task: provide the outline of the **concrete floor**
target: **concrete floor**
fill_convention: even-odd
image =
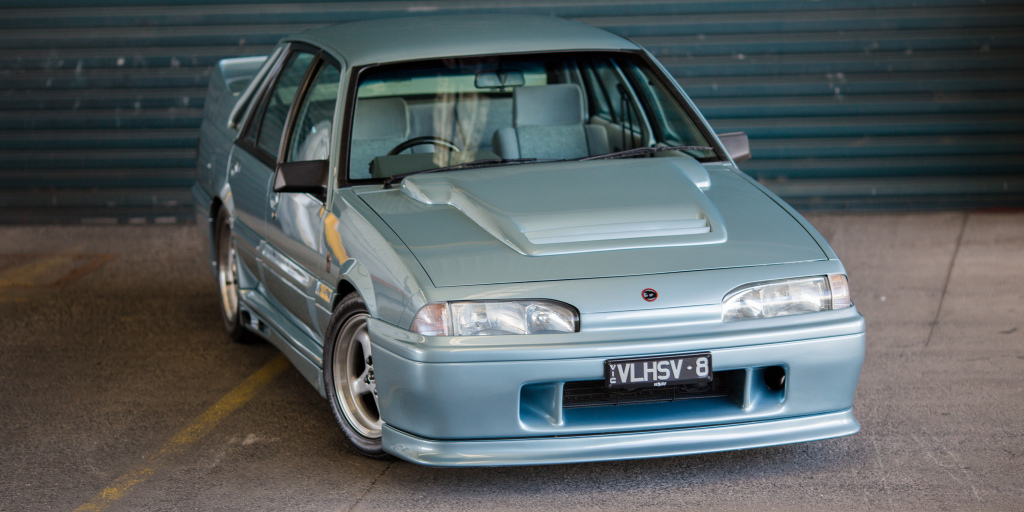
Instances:
[[[201,415],[275,357],[270,344],[236,345],[222,333],[215,286],[193,226],[0,227],[0,510],[70,510],[87,503],[114,510],[584,510],[698,509],[781,510],[1021,509],[1024,498],[1024,219],[1023,213],[950,213],[819,215],[810,216],[847,264],[855,302],[868,321],[868,349],[854,410],[864,429],[852,437],[796,445],[707,455],[591,464],[481,469],[430,469],[402,462],[377,462],[358,457],[346,447],[324,400],[290,367],[218,423]],[[206,421],[208,432],[177,435],[195,422]],[[104,488],[115,490],[93,502]]]

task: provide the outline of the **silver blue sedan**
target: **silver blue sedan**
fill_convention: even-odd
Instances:
[[[822,236],[792,208],[740,171],[736,163],[750,156],[745,134],[715,135],[684,92],[648,52],[625,39],[579,23],[544,17],[435,16],[357,22],[312,30],[283,39],[270,56],[224,60],[214,69],[205,106],[194,195],[197,217],[219,285],[224,327],[238,342],[260,337],[274,343],[326,399],[352,447],[370,458],[394,456],[422,464],[446,466],[562,463],[689,454],[801,442],[854,434],[860,428],[851,411],[864,354],[864,320],[852,303],[844,267]]]

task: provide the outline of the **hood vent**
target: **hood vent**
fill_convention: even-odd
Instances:
[[[709,186],[707,172],[695,159],[678,157],[631,161],[571,162],[411,176],[401,182],[401,192],[411,200],[428,205],[447,205],[456,209],[496,239],[521,254],[535,256],[724,243],[727,238],[725,225],[697,182]]]
[[[551,226],[551,219],[548,219],[543,229],[531,229],[542,227],[530,225],[535,223],[519,218],[517,223],[530,243],[539,245],[565,243],[692,235],[709,233],[711,228],[706,217],[696,208],[687,209],[677,208],[672,210],[658,211],[640,211],[634,210],[613,212],[603,211],[589,217],[589,222],[568,224],[563,221],[560,226]]]

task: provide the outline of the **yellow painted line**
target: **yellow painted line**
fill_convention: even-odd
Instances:
[[[38,286],[38,283],[53,281],[53,274],[57,273],[60,268],[71,264],[75,256],[70,255],[49,255],[32,259],[22,264],[10,267],[0,271],[0,288],[12,288]]]
[[[154,474],[157,468],[169,461],[210,432],[224,419],[251,399],[277,376],[289,367],[290,363],[284,355],[278,355],[222,398],[215,404],[196,418],[192,423],[176,434],[157,452],[149,457],[144,467],[132,470],[119,477],[109,486],[97,494],[88,502],[75,509],[76,512],[104,510],[116,501],[124,497],[131,488],[145,481]]]
[[[14,255],[15,261],[20,263],[0,269],[0,289],[35,288],[59,287],[73,280],[98,268],[115,257],[115,254],[89,254],[68,253],[64,254],[34,254]]]
[[[94,256],[92,260],[87,264],[77,269],[55,281],[51,286],[58,287],[98,268],[108,261],[112,260],[116,256],[113,254],[103,254]]]

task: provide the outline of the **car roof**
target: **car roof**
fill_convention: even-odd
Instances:
[[[306,42],[325,49],[351,66],[389,62],[458,56],[574,50],[635,50],[640,48],[632,42],[603,30],[577,22],[553,17],[520,15],[429,15],[360,21],[312,29],[286,38],[285,40]]]

